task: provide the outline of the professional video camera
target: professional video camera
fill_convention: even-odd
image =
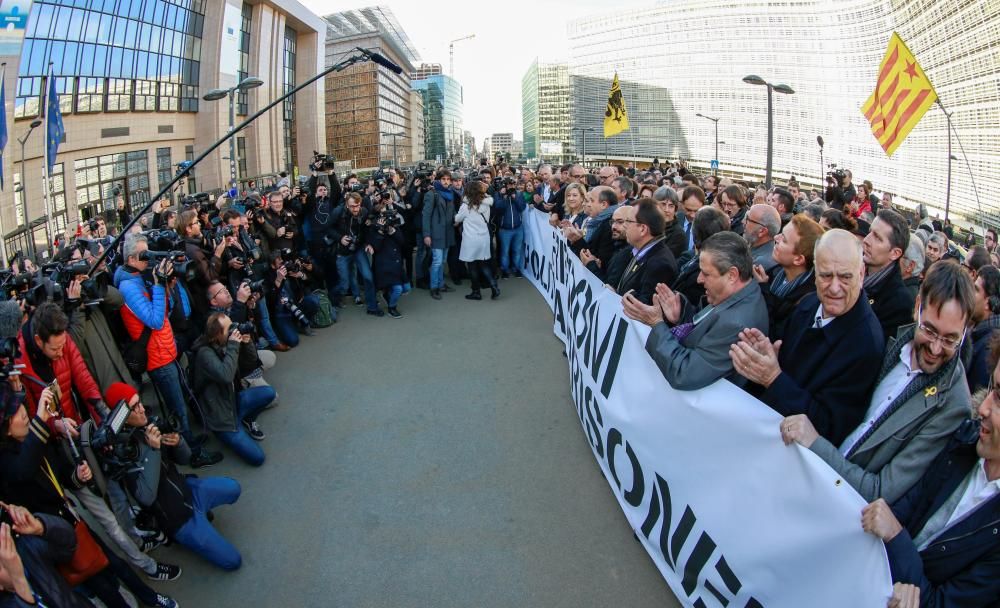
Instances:
[[[347,192],[356,192],[360,193],[367,189],[365,185],[359,182],[353,184],[347,188]]]
[[[309,196],[310,192],[308,185],[309,183],[309,178],[306,176],[299,176],[296,184],[299,189],[300,196],[303,195]]]
[[[831,163],[830,165],[831,171],[827,172],[826,177],[826,181],[830,184],[839,187],[843,187],[846,176],[846,172],[842,169],[837,168],[837,164]]]
[[[314,150],[313,166],[320,165],[319,170],[333,170],[335,167],[336,157],[331,154],[325,154]]]

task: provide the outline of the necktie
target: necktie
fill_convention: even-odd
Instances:
[[[683,345],[686,338],[693,330],[696,325],[692,322],[688,322],[687,323],[683,323],[671,328],[671,332]]]
[[[693,243],[691,241],[691,232],[692,224],[690,221],[686,221],[685,225],[686,243],[686,248],[690,250],[693,246]]]

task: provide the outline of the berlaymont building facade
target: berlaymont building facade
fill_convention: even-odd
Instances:
[[[715,148],[714,122],[697,114],[717,118],[721,174],[760,180],[764,172],[767,129],[767,89],[742,82],[746,75],[757,75],[771,83],[790,85],[795,94],[774,94],[774,177],[779,184],[794,175],[801,181],[816,185],[822,170],[817,135],[824,139],[823,160],[853,172],[855,182],[871,179],[877,192],[889,191],[906,204],[924,203],[943,218],[947,173],[947,132],[945,115],[937,105],[931,108],[891,159],[885,155],[859,109],[874,89],[878,70],[892,32],[897,31],[915,55],[949,112],[969,159],[983,209],[997,210],[996,192],[1000,191],[1000,2],[993,0],[799,0],[792,2],[753,0],[674,0],[639,9],[618,11],[571,21],[568,28],[573,127],[593,128],[593,132],[575,131],[577,152],[582,148],[581,134],[585,134],[588,158],[604,157],[603,116],[611,80],[616,70],[621,81],[632,129],[608,140],[608,155],[622,160],[689,159],[699,172],[707,173]],[[978,205],[958,141],[953,141],[951,212],[977,222]],[[1000,217],[993,215],[987,222],[998,225]]]
[[[229,98],[209,102],[202,98],[211,89],[229,89],[251,77],[262,81],[257,87],[232,93],[237,124],[289,89],[323,70],[326,23],[295,0],[37,0],[29,3],[30,11],[19,55],[6,55],[6,107],[9,141],[2,158],[6,187],[0,195],[0,215],[7,253],[28,249],[29,238],[41,249],[46,240],[42,194],[43,123],[27,137],[22,171],[19,140],[30,130],[43,99],[48,63],[52,62],[66,133],[51,177],[54,232],[73,231],[77,222],[99,215],[113,216],[115,187],[131,209],[138,209],[175,175],[177,164],[196,157],[229,130]],[[271,110],[237,136],[236,170],[240,182],[308,166],[313,151],[324,149],[324,95],[322,79]],[[220,190],[230,184],[230,148],[225,144],[200,164],[173,199],[188,193]]]

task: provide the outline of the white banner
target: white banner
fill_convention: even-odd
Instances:
[[[784,446],[779,431],[781,416],[724,379],[700,391],[677,391],[671,388],[643,347],[650,328],[624,317],[619,297],[588,272],[541,213],[530,209],[525,214],[525,273],[554,310],[554,333],[566,344],[574,401],[588,441],[629,522],[680,602],[690,607],[885,607],[892,588],[883,542],[861,529],[861,511],[866,502],[816,455],[797,446]]]

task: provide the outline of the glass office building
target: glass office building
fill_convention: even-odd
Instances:
[[[945,107],[954,112],[953,123],[965,147],[984,207],[996,205],[986,199],[1000,188],[1000,3],[965,0],[801,0],[792,4],[750,0],[735,4],[721,0],[680,0],[575,20],[568,25],[574,126],[596,128],[587,140],[587,157],[605,155],[600,128],[611,79],[617,70],[633,130],[609,139],[609,155],[623,160],[684,157],[707,174],[716,144],[713,122],[695,114],[718,117],[719,158],[722,174],[760,180],[765,163],[767,130],[767,89],[743,83],[743,77],[752,74],[794,88],[794,95],[774,94],[774,176],[779,183],[794,175],[801,183],[816,184],[828,167],[822,167],[817,135],[824,138],[823,162],[852,170],[856,182],[871,179],[877,192],[888,191],[907,204],[922,202],[943,216],[947,183],[947,132],[944,112],[934,106],[891,158],[885,156],[859,109],[875,87],[877,71],[892,31],[897,31],[917,57]],[[951,211],[973,220],[979,209],[964,160],[952,166]],[[953,153],[962,159],[957,141]]]
[[[464,149],[463,132],[463,91],[461,85],[448,75],[438,74],[410,82],[413,89],[422,92],[424,107],[425,150],[428,159],[438,159],[442,161],[457,161],[462,158]]]
[[[562,163],[569,159],[573,152],[573,143],[570,137],[571,117],[569,73],[567,63],[543,63],[535,60],[522,78],[522,104],[523,154],[529,159],[543,159],[549,162]]]
[[[20,190],[0,192],[0,218],[6,243],[23,250],[30,243],[43,250],[47,238],[42,200],[42,127],[26,140],[23,169],[17,139],[24,136],[43,105],[50,63],[67,133],[60,147],[52,182],[53,222],[56,231],[73,230],[77,222],[101,215],[116,220],[114,192],[120,192],[128,209],[137,210],[173,178],[177,162],[194,158],[227,132],[229,125],[229,100],[206,101],[201,98],[211,89],[228,89],[250,75],[263,79],[265,86],[232,96],[237,117],[246,116],[322,68],[322,49],[326,26],[294,0],[36,0],[32,3],[20,55],[1,58],[17,70],[7,70],[6,91],[14,103],[7,117],[10,142],[3,159],[5,174],[12,176]],[[302,92],[280,111],[267,114],[237,137],[239,175],[244,180],[293,168],[314,149],[322,149],[322,85]],[[224,145],[192,172],[183,187],[171,193],[175,201],[188,192],[219,190],[228,180],[228,146]],[[260,51],[276,42],[279,53]]]

